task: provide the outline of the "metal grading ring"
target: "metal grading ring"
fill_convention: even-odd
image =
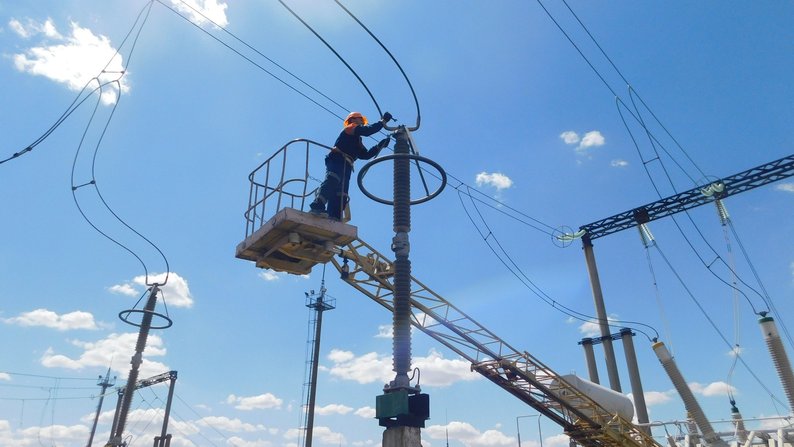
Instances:
[[[387,205],[394,205],[393,200],[386,200],[375,196],[368,192],[363,184],[363,178],[371,167],[381,162],[399,158],[406,158],[415,160],[429,164],[437,170],[441,176],[441,184],[437,190],[426,196],[416,200],[411,201],[410,205],[420,204],[428,201],[434,198],[440,194],[447,184],[447,177],[443,168],[437,163],[427,158],[413,154],[390,154],[376,159],[366,164],[360,171],[357,178],[357,182],[362,192],[369,198],[379,203]]]
[[[165,329],[169,328],[173,325],[173,321],[167,316],[160,313],[154,312],[149,312],[145,310],[130,309],[120,312],[118,316],[121,320],[126,323],[133,326],[140,327],[143,325],[129,321],[130,315],[134,313],[140,313],[142,314],[151,313],[151,315],[159,317],[165,320],[167,323],[163,325],[159,326],[150,326],[150,329]]]

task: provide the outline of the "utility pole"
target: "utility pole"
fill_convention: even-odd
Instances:
[[[115,377],[110,378],[110,366],[105,376],[106,377],[99,376],[99,382],[96,384],[101,387],[101,391],[99,400],[95,416],[89,438],[88,440],[87,447],[92,447],[93,440],[95,433],[105,394],[107,388],[113,386],[115,383]]]
[[[317,383],[323,311],[335,309],[333,301],[326,299],[324,282],[323,278],[319,294],[315,294],[314,289],[310,293],[306,293],[306,307],[313,309],[315,313],[314,324],[314,338],[312,341],[309,388],[308,398],[306,404],[305,443],[305,447],[311,447],[313,438],[314,412],[316,400]]]

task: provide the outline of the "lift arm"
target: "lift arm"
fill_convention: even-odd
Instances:
[[[579,228],[585,231],[584,238],[591,240],[664,217],[671,215],[726,197],[756,188],[776,181],[794,176],[794,154],[780,159],[742,172],[715,182],[708,186],[695,188],[639,207],[634,209],[584,225]]]
[[[412,325],[471,362],[473,369],[564,428],[566,434],[583,446],[631,446],[654,447],[658,446],[653,439],[630,422],[606,410],[527,352],[520,352],[511,346],[416,279],[412,277],[411,298]],[[357,239],[341,247],[342,257],[353,262],[353,268],[349,268],[345,262],[332,257],[332,262],[346,282],[384,307],[393,312],[394,288],[392,282],[392,262],[363,241]]]

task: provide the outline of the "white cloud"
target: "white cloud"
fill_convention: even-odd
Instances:
[[[168,273],[168,280],[166,284],[160,287],[160,293],[158,298],[166,300],[168,306],[189,308],[192,307],[194,301],[189,289],[187,281],[175,272]],[[166,273],[160,273],[158,274],[151,274],[148,279],[150,283],[163,283],[166,279]],[[132,282],[139,285],[146,288],[146,276],[142,275],[134,278]]]
[[[621,159],[616,159],[611,161],[610,165],[613,167],[621,168],[626,167],[630,164],[626,161]]]
[[[81,28],[78,23],[72,22],[70,35],[65,37],[60,34],[50,20],[42,24],[31,22],[24,26],[17,20],[11,27],[22,37],[28,38],[36,34],[42,34],[48,39],[48,43],[42,46],[30,48],[23,53],[13,55],[15,67],[20,71],[42,76],[67,86],[70,90],[79,91],[93,78],[98,77],[101,83],[111,83],[103,87],[101,96],[103,104],[114,104],[120,94],[129,92],[130,88],[123,74],[123,58],[111,44],[109,39],[103,35],[96,36],[87,28]],[[90,88],[96,88],[99,84],[95,82]]]
[[[545,438],[544,439],[544,446],[549,447],[565,447],[569,446],[570,442],[570,438],[564,434],[559,434]]]
[[[81,329],[88,329],[93,330],[98,328],[91,313],[80,311],[76,311],[60,315],[52,311],[45,309],[37,309],[32,311],[23,313],[18,316],[1,320],[6,323],[11,324],[15,324],[20,326],[31,327],[41,326],[63,331]]]
[[[585,337],[600,337],[601,335],[599,323],[596,321],[588,321],[583,323],[579,326],[579,330],[581,334]],[[617,320],[617,316],[613,315],[607,317],[607,321],[612,322]],[[569,319],[569,322],[576,321]]]
[[[499,191],[509,188],[513,185],[513,181],[510,178],[503,174],[498,172],[492,173],[481,172],[477,174],[475,181],[476,181],[477,186],[481,186],[485,185],[494,187]]]
[[[647,406],[651,406],[663,404],[669,402],[676,394],[675,390],[669,390],[664,392],[654,391],[648,391],[644,392],[645,401]],[[628,396],[633,402],[633,394],[629,393]]]
[[[264,440],[255,440],[251,441],[234,436],[227,439],[226,443],[230,446],[235,447],[270,447],[273,445],[272,442]]]
[[[111,286],[108,289],[111,293],[124,295],[132,297],[137,297],[142,293],[136,289],[129,283],[120,284]]]
[[[260,395],[248,397],[236,396],[232,394],[227,397],[226,403],[235,405],[235,409],[241,410],[270,409],[277,409],[281,407],[283,400],[270,393],[266,393]]]
[[[370,419],[375,417],[376,415],[376,409],[368,406],[366,406],[358,409],[354,412],[354,414],[360,417],[364,418],[368,418]]]
[[[560,138],[564,141],[565,144],[571,145],[579,143],[580,139],[579,135],[576,132],[572,131],[566,131],[560,134]]]
[[[353,408],[344,405],[338,404],[331,404],[315,408],[315,413],[319,415],[324,415],[339,414],[344,415],[351,412]]]
[[[346,438],[341,433],[333,432],[329,427],[321,426],[315,426],[313,430],[313,439],[317,440],[321,443],[326,444],[338,445],[347,444]],[[290,429],[285,432],[284,437],[286,439],[297,439],[300,435],[300,430],[296,429]]]
[[[384,338],[391,339],[393,336],[393,325],[379,325],[378,328],[378,332],[375,336],[375,338]]]
[[[598,131],[590,131],[583,136],[579,145],[579,149],[586,149],[592,147],[603,146],[605,143],[605,139],[603,135]]]
[[[386,383],[394,379],[394,373],[392,369],[392,359],[390,355],[382,355],[372,352],[357,357],[352,352],[333,349],[327,358],[335,364],[328,369],[332,376],[365,384],[379,381]],[[481,376],[471,371],[469,362],[461,359],[445,359],[438,351],[432,350],[424,357],[413,357],[412,366],[418,368],[421,372],[421,386],[448,386],[459,381],[465,381],[478,380]]]
[[[2,372],[0,372],[0,380],[4,380],[9,381],[11,380],[11,376],[9,374]]]
[[[726,353],[730,357],[736,357],[742,354],[744,354],[743,353],[745,349],[739,345],[735,345],[731,350]]]
[[[781,191],[794,193],[794,183],[784,183],[776,185],[775,189]]]
[[[113,333],[104,339],[94,342],[87,342],[76,340],[69,341],[72,345],[84,351],[78,358],[71,358],[62,354],[56,354],[52,348],[48,348],[41,359],[41,363],[44,367],[74,369],[78,370],[91,367],[107,368],[108,365],[113,365],[113,369],[121,376],[127,377],[129,361],[135,351],[138,335],[137,333],[131,333],[117,334]],[[140,377],[147,377],[169,371],[168,367],[161,363],[150,360],[151,357],[162,356],[166,354],[162,339],[154,334],[149,334],[143,360],[140,369]]]
[[[199,425],[213,428],[230,432],[249,432],[247,433],[262,431],[267,431],[266,427],[260,424],[256,425],[244,422],[239,419],[235,418],[234,419],[222,416],[208,416],[200,419],[195,422]]]
[[[700,394],[707,397],[716,396],[728,396],[729,393],[738,394],[737,389],[731,385],[721,381],[718,381],[705,385],[695,382],[688,384],[693,393]]]
[[[228,26],[228,20],[226,14],[227,4],[216,0],[171,0],[171,3],[181,12],[187,14],[190,20],[200,25],[208,23],[208,19],[222,27]]]
[[[445,440],[448,436],[450,440],[455,440],[468,447],[503,446],[512,446],[516,444],[516,438],[508,436],[497,430],[488,430],[481,432],[469,423],[454,421],[444,425],[433,425],[428,427],[423,431],[432,439]]]
[[[584,154],[587,149],[605,145],[605,137],[598,131],[596,130],[587,132],[581,137],[574,131],[566,131],[560,134],[560,138],[568,145],[577,145],[575,149],[579,153]]]
[[[276,272],[271,270],[264,270],[260,272],[259,272],[258,276],[266,281],[275,281],[279,279],[280,279],[280,275]]]

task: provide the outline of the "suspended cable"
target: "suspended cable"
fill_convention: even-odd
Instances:
[[[651,326],[643,323],[618,319],[603,321],[599,318],[576,311],[560,303],[552,298],[541,289],[524,273],[513,259],[509,255],[490,228],[473,200],[471,202],[480,219],[487,230],[487,234],[480,229],[469,212],[463,201],[461,194],[459,192],[459,198],[469,219],[475,227],[489,248],[504,266],[527,288],[534,294],[544,302],[553,308],[572,318],[585,322],[592,322],[605,323],[611,327],[636,326],[641,326],[649,329],[653,332],[653,336],[642,330],[632,327],[632,329],[646,336],[650,342],[653,339],[658,339],[658,332]],[[493,240],[502,255],[492,246],[489,240]]]
[[[745,368],[762,388],[767,392],[771,399],[779,403],[785,407],[786,405],[776,397],[772,391],[767,387],[750,367],[736,350],[703,307],[699,301],[694,295],[678,272],[661,249],[655,240],[652,245],[657,251],[665,262],[670,270],[678,280],[682,287],[712,328],[720,338],[736,356]]]
[[[2,164],[30,152],[39,144],[52,134],[78,107],[94,93],[100,91],[102,87],[117,81],[120,77],[124,75],[124,70],[119,73],[119,78],[113,81],[101,82],[98,77],[91,78],[85,84],[72,102],[50,128],[25,148],[15,153],[6,159],[0,160],[0,164]],[[145,10],[147,18],[154,0],[151,0],[141,8],[133,24],[114,53],[105,65],[100,71],[100,74],[104,73],[108,73],[107,69],[116,57],[136,27],[142,16]],[[85,98],[80,99],[86,89],[95,81],[100,85],[87,94]]]
[[[417,96],[409,78],[397,60],[382,42],[351,12],[338,0],[334,1],[359,24],[381,47],[385,51],[395,64],[403,76],[412,94],[416,107],[417,120],[416,121],[416,128],[413,130],[418,130],[421,120],[420,108]]]
[[[278,0],[281,5],[286,9],[321,41],[325,44],[328,49],[341,61],[356,78],[369,95],[378,112],[378,116],[382,116],[383,114],[381,109],[372,93],[366,84],[358,74],[336,50],[324,39],[306,22],[286,4],[283,0]]]
[[[160,4],[177,15],[214,40],[233,52],[259,69],[292,90],[322,109],[341,120],[345,118],[337,114],[294,87],[261,65],[217,37],[213,35],[193,21],[161,0],[155,0]],[[215,26],[222,30],[256,53],[284,71],[346,112],[348,109],[329,97],[319,91],[262,53],[254,47],[241,39],[194,8],[183,1],[181,2],[186,5],[201,15]]]
[[[674,354],[674,349],[673,340],[670,329],[669,322],[666,316],[657,279],[650,252],[649,245],[653,242],[653,238],[644,223],[637,227],[639,228],[641,239],[645,250],[646,258],[652,280],[656,302],[659,309],[660,316],[665,334],[665,338],[668,342],[670,352]]]

